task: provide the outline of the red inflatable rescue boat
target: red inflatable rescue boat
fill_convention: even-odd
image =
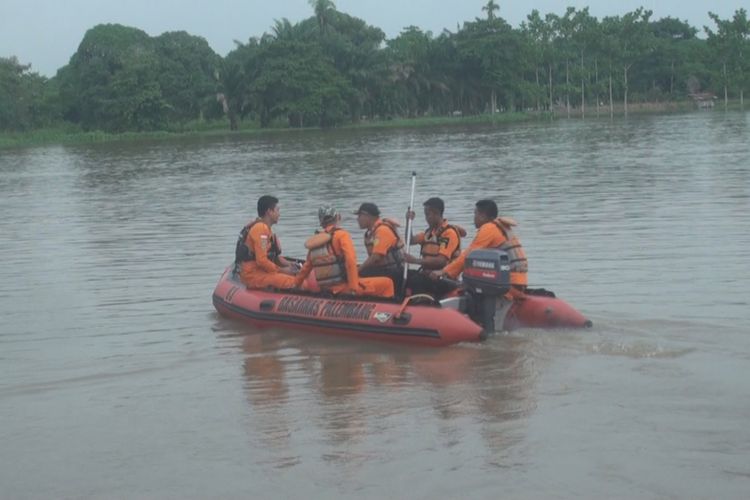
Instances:
[[[223,274],[213,293],[213,304],[221,315],[246,321],[258,327],[275,327],[321,333],[343,335],[367,339],[395,341],[434,346],[443,346],[460,342],[475,342],[486,338],[486,332],[476,314],[468,314],[470,304],[477,303],[477,289],[469,287],[465,293],[442,301],[430,300],[429,296],[416,296],[401,302],[362,297],[343,298],[329,295],[290,291],[248,289],[240,280],[232,265]],[[502,329],[509,330],[525,327],[540,328],[581,328],[591,326],[591,322],[566,303],[548,292],[544,295],[529,295],[512,303],[502,319]],[[495,301],[494,295],[491,299],[493,312]]]

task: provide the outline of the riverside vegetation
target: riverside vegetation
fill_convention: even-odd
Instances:
[[[250,133],[265,129],[356,126],[398,126],[467,121],[521,120],[541,116],[596,116],[653,109],[683,109],[692,105],[691,96],[744,108],[744,91],[750,87],[750,23],[745,9],[738,9],[729,20],[708,12],[711,23],[700,31],[675,17],[652,20],[652,12],[641,8],[624,14],[597,19],[586,9],[567,8],[563,14],[531,12],[518,28],[510,25],[499,15],[497,2],[490,0],[482,7],[481,16],[436,36],[412,25],[390,40],[382,30],[336,9],[332,0],[310,0],[313,16],[296,23],[278,19],[267,33],[238,43],[224,58],[214,52],[203,38],[179,31],[151,37],[137,28],[113,24],[98,25],[88,30],[72,58],[51,79],[40,75],[13,56],[0,57],[0,146],[57,142],[112,140],[178,134],[220,134],[229,130]]]

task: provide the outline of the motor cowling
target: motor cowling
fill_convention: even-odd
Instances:
[[[500,296],[505,295],[511,287],[510,278],[510,258],[507,251],[496,249],[479,249],[471,252],[466,258],[463,273],[463,284],[474,293],[483,295]]]
[[[495,331],[495,318],[499,302],[511,287],[510,280],[510,257],[507,251],[496,249],[479,249],[471,252],[466,259],[463,272],[463,282],[470,295],[473,296],[469,313],[470,317],[482,326],[483,330],[480,337],[483,341],[487,336]]]

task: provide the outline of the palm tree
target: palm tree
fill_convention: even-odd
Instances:
[[[293,25],[287,18],[283,18],[280,20],[276,19],[274,25],[272,28],[272,37],[276,40],[293,40],[299,37],[300,30],[298,25]]]
[[[482,8],[483,11],[487,12],[487,18],[491,21],[495,19],[496,17],[494,12],[500,9],[499,5],[498,5],[492,0],[488,0],[487,4],[483,7]]]
[[[325,32],[330,21],[331,13],[336,10],[336,6],[332,0],[308,0],[311,7],[313,7],[318,23],[321,35]]]

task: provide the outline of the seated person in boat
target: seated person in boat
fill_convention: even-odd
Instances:
[[[281,247],[277,237],[270,228],[279,221],[280,213],[279,200],[272,196],[265,195],[260,197],[257,203],[258,218],[246,225],[241,232],[236,245],[235,263],[239,266],[241,280],[248,288],[258,288],[273,287],[281,289],[293,288],[295,280],[294,273],[295,268],[281,255]]]
[[[406,262],[420,265],[419,270],[410,270],[407,279],[407,287],[412,294],[425,293],[440,297],[455,287],[447,281],[437,281],[429,277],[429,271],[442,269],[461,254],[461,237],[466,235],[466,231],[462,228],[451,224],[443,217],[444,209],[444,203],[441,198],[433,197],[423,203],[425,219],[428,225],[427,229],[411,237],[410,245],[420,245],[420,256],[406,255]],[[407,217],[413,220],[415,216],[414,212],[408,212]]]
[[[308,250],[307,258],[295,280],[295,286],[300,287],[308,275],[313,272],[320,289],[335,294],[344,294],[365,295],[389,298],[394,296],[394,286],[392,280],[386,277],[359,278],[356,253],[351,236],[347,231],[339,227],[340,215],[333,206],[325,205],[318,210],[318,216],[321,228],[304,244]]]
[[[462,271],[468,254],[474,250],[479,249],[495,248],[507,251],[510,258],[510,278],[512,287],[510,295],[514,297],[523,296],[523,292],[526,288],[528,267],[525,253],[520,241],[511,229],[518,224],[510,217],[498,217],[498,209],[496,203],[492,200],[484,199],[476,203],[474,213],[474,223],[478,231],[470,246],[455,259],[441,270],[432,271],[430,275],[434,278],[438,278],[444,275],[455,280]]]
[[[395,289],[399,290],[403,277],[404,254],[403,250],[404,246],[398,232],[398,223],[388,218],[380,219],[380,209],[374,203],[363,203],[355,213],[360,228],[365,229],[364,242],[369,257],[359,266],[359,276],[384,276],[393,280]]]

